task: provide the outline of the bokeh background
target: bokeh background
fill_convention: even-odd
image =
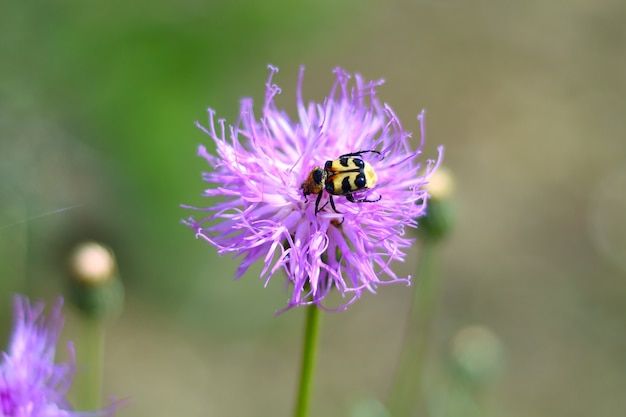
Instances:
[[[196,155],[197,144],[210,142],[192,123],[205,120],[209,105],[232,122],[243,95],[262,100],[269,62],[281,68],[275,80],[284,90],[278,103],[293,112],[298,66],[306,65],[304,97],[320,101],[331,86],[333,68],[338,65],[371,79],[386,78],[378,97],[392,106],[408,130],[417,131],[416,113],[427,108],[427,156],[440,144],[446,145],[445,163],[457,177],[457,225],[441,256],[441,287],[426,384],[432,394],[431,416],[626,416],[626,18],[626,3],[620,0],[528,1],[329,1],[151,1],[4,0],[0,5],[0,338],[4,342],[10,326],[10,294],[17,291],[51,300],[63,287],[66,251],[76,242],[93,238],[114,248],[128,293],[124,313],[107,327],[105,394],[134,399],[118,416],[284,416],[291,412],[300,352],[303,310],[273,316],[287,302],[282,283],[275,279],[266,289],[253,270],[239,281],[232,281],[236,263],[202,242],[178,222],[188,214],[179,203],[202,205],[200,172],[208,167]],[[346,312],[325,315],[312,416],[349,416],[358,402],[386,398],[401,341],[411,290],[400,286],[381,288],[377,296],[367,295]],[[474,324],[490,330],[505,351],[505,361],[465,409],[454,411],[454,384],[445,364],[454,335]],[[396,269],[403,274],[415,273],[418,247]],[[71,308],[66,337],[76,330]]]

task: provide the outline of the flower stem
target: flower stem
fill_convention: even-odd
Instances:
[[[77,353],[79,366],[84,370],[77,374],[77,382],[76,386],[80,388],[77,396],[78,408],[85,410],[94,410],[102,407],[102,397],[104,362],[104,340],[105,334],[103,321],[101,320],[88,317],[81,319],[82,325],[82,336],[80,345],[77,344],[78,349]]]
[[[294,417],[306,417],[308,413],[310,397],[311,397],[313,374],[315,364],[319,333],[320,308],[313,304],[307,308],[305,329],[302,362],[297,400],[294,412]]]
[[[388,408],[392,417],[412,415],[423,396],[421,386],[429,344],[430,328],[434,313],[437,293],[437,243],[430,239],[424,239],[417,274],[415,278],[415,290],[410,309],[405,337],[395,378],[388,400]]]

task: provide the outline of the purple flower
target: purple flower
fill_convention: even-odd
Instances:
[[[9,343],[8,351],[2,353],[2,360],[0,364],[0,415],[14,417],[76,417],[113,415],[114,408],[92,412],[73,412],[64,397],[72,382],[75,363],[73,345],[68,344],[71,360],[67,363],[54,363],[56,346],[64,321],[61,311],[63,300],[60,298],[47,319],[42,315],[44,307],[43,303],[30,304],[26,297],[16,296],[14,300],[15,306],[14,328]]]
[[[398,277],[391,268],[392,261],[404,261],[405,251],[414,241],[405,236],[405,227],[417,228],[417,218],[424,214],[428,197],[424,187],[428,177],[439,164],[443,150],[440,146],[437,161],[418,162],[424,140],[424,111],[418,117],[422,134],[418,150],[411,150],[408,140],[411,135],[403,129],[392,108],[375,100],[375,90],[384,80],[366,82],[357,73],[351,85],[350,75],[338,67],[334,72],[336,79],[327,98],[321,103],[304,103],[302,96],[303,68],[301,68],[297,91],[297,121],[293,121],[286,112],[277,108],[273,99],[281,90],[271,81],[278,69],[271,66],[261,118],[254,117],[252,98],[243,98],[238,122],[227,128],[223,119],[215,120],[215,110],[209,109],[209,127],[198,126],[216,142],[217,156],[210,154],[204,146],[199,146],[199,156],[205,158],[213,170],[203,174],[203,179],[211,185],[202,195],[221,198],[206,208],[185,207],[206,212],[205,216],[184,221],[196,234],[218,248],[219,254],[232,253],[243,258],[236,274],[237,279],[258,259],[265,263],[260,277],[267,283],[279,269],[285,272],[292,290],[286,309],[301,305],[314,304],[328,308],[323,302],[333,288],[345,299],[337,309],[343,310],[365,291],[374,292],[379,284],[400,282],[409,283],[411,277]],[[347,158],[351,168],[355,158],[362,160],[373,169],[376,177],[367,175],[364,188],[356,185],[356,173],[329,172],[324,169],[326,161],[333,161],[346,154],[376,150]],[[303,186],[316,166],[329,182],[337,185],[333,195],[323,189],[318,214],[315,194],[304,196]],[[342,180],[346,180],[350,195],[341,191]],[[330,203],[332,198],[336,207],[336,212]]]

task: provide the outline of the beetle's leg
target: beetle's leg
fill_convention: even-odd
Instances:
[[[335,212],[340,214],[340,212],[336,209],[333,197],[332,195],[329,195],[329,200],[332,208]]]
[[[323,192],[319,192],[316,200],[315,207],[315,215],[325,207],[327,203],[323,205],[320,209],[319,206],[322,196]]]
[[[353,203],[361,203],[365,202],[370,203],[376,202],[380,200],[381,200],[382,196],[380,194],[377,199],[371,200],[365,198],[357,200],[354,198],[353,194],[346,194],[345,196],[347,200]]]
[[[364,202],[369,203],[378,202],[383,197],[380,195],[379,194],[378,198],[374,199],[375,200],[370,200],[365,198],[358,200],[356,200],[357,203],[361,203]]]

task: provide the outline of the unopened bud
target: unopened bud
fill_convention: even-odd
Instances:
[[[450,171],[444,167],[439,167],[435,172],[430,175],[429,182],[426,187],[430,196],[427,203],[426,212],[425,216],[419,219],[418,234],[425,240],[429,239],[433,241],[441,240],[449,234],[455,222],[455,217],[453,199],[455,186],[453,177]]]
[[[480,384],[488,382],[498,375],[503,366],[505,357],[505,351],[502,342],[487,326],[477,325],[462,328],[454,337],[451,344],[450,357],[453,367],[460,375],[465,380],[474,384],[478,383]]]
[[[91,318],[99,318],[121,312],[124,296],[124,289],[118,274],[115,258],[112,251],[108,248],[98,243],[88,242],[79,245],[71,252],[69,262],[70,269],[69,292],[69,299],[82,313]]]

